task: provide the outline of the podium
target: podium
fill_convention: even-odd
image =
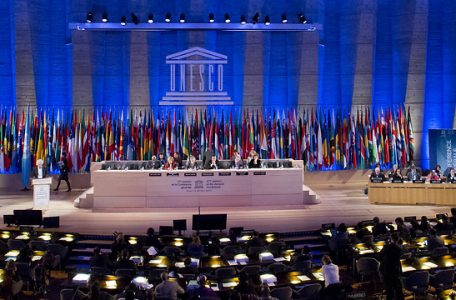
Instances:
[[[49,205],[50,195],[50,187],[52,183],[52,177],[48,177],[46,178],[38,179],[34,179],[32,180],[33,190],[34,209],[47,209]]]

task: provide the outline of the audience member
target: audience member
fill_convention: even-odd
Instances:
[[[192,237],[192,241],[189,244],[187,248],[187,252],[190,256],[195,257],[201,257],[204,253],[204,249],[200,239],[197,235],[193,235]]]
[[[216,293],[209,287],[206,286],[207,282],[207,277],[204,275],[199,275],[197,278],[198,288],[197,288],[193,290],[189,293],[190,299],[196,299],[204,297],[218,297]]]
[[[101,249],[99,247],[95,247],[93,253],[93,255],[90,261],[90,266],[93,267],[98,267],[107,268],[111,265],[110,264],[108,257],[105,254],[101,253]]]
[[[383,235],[388,234],[388,230],[387,226],[385,222],[380,222],[379,218],[378,217],[374,217],[373,220],[374,224],[372,229],[372,233],[374,237],[377,237],[379,235]]]
[[[154,292],[154,296],[159,298],[162,299],[177,300],[178,296],[185,293],[185,290],[176,282],[169,281],[169,275],[167,271],[165,271],[161,273],[161,278],[162,282],[157,285]]]
[[[405,226],[404,220],[400,217],[399,217],[395,219],[395,222],[397,226],[397,233],[401,239],[408,240],[410,239],[410,231],[406,225]]]
[[[430,229],[429,231],[429,235],[427,239],[427,247],[429,251],[431,251],[439,247],[444,247],[444,242],[437,234],[436,230],[434,229]]]
[[[125,248],[119,255],[118,259],[115,263],[114,265],[114,269],[136,269],[136,267],[135,263],[131,260],[129,258],[129,254],[127,250]]]
[[[380,253],[381,264],[380,265],[380,273],[382,274],[384,286],[386,291],[387,296],[387,300],[394,300],[392,299],[400,300],[404,298],[402,290],[402,284],[400,279],[401,269],[401,265],[400,258],[402,254],[402,251],[398,244],[399,238],[397,234],[393,233],[391,237],[392,241],[385,245]]]
[[[331,258],[327,255],[322,256],[322,272],[324,279],[324,288],[322,291],[322,299],[336,299],[340,291],[341,287],[340,288],[339,268],[337,265],[333,264]]]

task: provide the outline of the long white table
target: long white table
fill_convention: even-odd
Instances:
[[[169,171],[157,170],[93,170],[91,175],[94,190],[93,209],[109,208],[160,208],[183,207],[230,207],[268,205],[302,205],[304,200],[303,185],[303,170],[298,163],[293,163],[294,167],[281,169],[207,170],[198,170],[194,171],[182,170]]]

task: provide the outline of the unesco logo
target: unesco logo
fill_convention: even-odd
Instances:
[[[169,65],[170,75],[170,82],[169,89],[159,103],[161,105],[232,105],[233,102],[228,94],[224,89],[224,67],[227,63],[227,56],[198,47],[194,47],[189,49],[166,56],[166,64]]]

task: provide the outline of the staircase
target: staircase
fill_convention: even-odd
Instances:
[[[92,187],[90,187],[77,197],[74,201],[74,207],[79,208],[93,209],[93,202],[94,188]]]
[[[319,198],[320,198],[311,188],[305,185],[303,185],[303,203],[306,204],[319,204],[320,202]]]

